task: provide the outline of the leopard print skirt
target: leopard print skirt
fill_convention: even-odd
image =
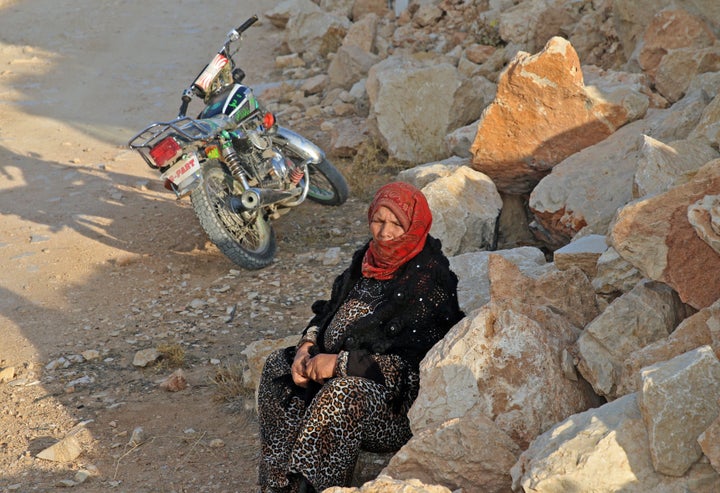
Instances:
[[[391,395],[387,388],[368,379],[350,376],[332,378],[311,394],[293,384],[290,373],[293,351],[285,349],[273,352],[266,361],[258,391],[258,407],[261,443],[261,453],[258,475],[261,491],[296,492],[298,487],[298,478],[304,477],[319,491],[332,486],[349,486],[360,449],[375,452],[388,452],[397,450],[412,437],[406,412],[395,413],[389,404]]]

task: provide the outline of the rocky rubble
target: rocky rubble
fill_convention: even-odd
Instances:
[[[332,488],[326,491],[411,491],[418,482],[459,491],[507,492],[614,491],[710,492],[720,489],[718,446],[720,326],[720,131],[720,9],[714,0],[614,0],[578,1],[557,0],[412,2],[398,13],[372,0],[310,2],[287,0],[265,16],[287,34],[286,51],[277,64],[286,81],[262,95],[274,109],[298,124],[322,121],[321,130],[331,135],[330,151],[351,157],[364,142],[379,145],[390,157],[409,163],[398,177],[423,188],[438,219],[431,232],[441,238],[459,277],[461,301],[467,315],[423,360],[421,392],[410,413],[414,436],[387,464],[381,477],[359,489]],[[260,366],[263,350],[250,356]]]

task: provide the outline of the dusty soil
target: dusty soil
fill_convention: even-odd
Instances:
[[[353,196],[340,208],[326,208],[307,202],[275,223],[279,252],[275,263],[262,271],[241,271],[207,242],[187,200],[176,201],[142,160],[125,147],[126,140],[150,122],[175,117],[180,93],[219,46],[231,25],[273,7],[272,0],[229,2],[165,2],[65,0],[0,0],[0,339],[0,370],[12,368],[10,380],[0,383],[0,491],[51,491],[83,469],[92,475],[72,488],[77,491],[177,492],[256,492],[257,421],[240,399],[220,400],[228,394],[212,380],[219,373],[230,374],[242,363],[241,351],[253,340],[296,334],[310,317],[310,302],[329,293],[330,281],[366,234],[364,215],[367,204]],[[240,56],[250,85],[267,82],[283,34],[265,21],[247,32]],[[154,347],[173,348],[190,385],[185,391],[169,392],[157,385],[178,367],[167,359],[146,369],[131,364],[137,351]],[[77,423],[86,423],[82,454],[72,462],[56,463],[35,457],[41,450],[63,438]],[[331,247],[340,247],[342,263],[323,262]],[[145,434],[141,446],[129,446],[131,434],[140,426]]]

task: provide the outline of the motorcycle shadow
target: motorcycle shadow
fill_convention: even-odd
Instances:
[[[36,155],[20,155],[0,145],[0,209],[3,213],[4,232],[30,230],[30,235],[46,235],[49,242],[55,241],[55,235],[67,237],[74,233],[112,248],[139,255],[154,255],[161,251],[184,253],[205,249],[205,238],[188,203],[179,201],[152,178],[144,178],[138,174],[121,171],[123,167],[133,168],[123,161],[91,164],[65,164],[43,159]],[[3,240],[23,242],[28,238],[18,237]],[[21,227],[21,222],[30,224],[29,228]]]

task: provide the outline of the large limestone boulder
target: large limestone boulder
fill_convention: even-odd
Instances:
[[[291,51],[300,55],[306,62],[315,61],[327,57],[328,54],[336,52],[340,46],[350,27],[351,23],[348,18],[321,11],[302,11],[290,17],[286,26],[286,41]]]
[[[385,17],[389,12],[388,3],[384,0],[355,0],[352,6],[351,17],[354,22],[358,22],[368,15],[375,15],[379,17]]]
[[[407,162],[424,162],[449,157],[443,141],[449,132],[478,119],[486,104],[484,93],[492,84],[482,77],[466,78],[446,59],[430,56],[410,56],[400,54],[392,56],[373,66],[368,73],[366,88],[370,104],[368,123],[372,134],[391,157]]]
[[[692,133],[696,133],[696,129],[713,97],[720,85],[712,82],[716,79],[720,82],[720,73],[717,78],[712,74],[705,74],[695,78],[686,95],[680,100],[666,109],[649,109],[645,119],[650,124],[646,134],[662,142],[669,142],[688,139]],[[697,136],[692,140],[704,140],[707,144],[711,141],[701,136]]]
[[[718,152],[709,145],[701,141],[695,140],[683,140],[665,143],[645,135],[643,139],[633,185],[633,196],[637,198],[667,191],[682,177],[697,170],[708,162],[720,156]]]
[[[449,256],[472,251],[492,249],[496,242],[496,225],[502,206],[502,200],[493,183],[487,176],[466,166],[460,166],[449,176],[436,179],[422,189],[433,212],[433,222],[430,233],[436,237],[441,239],[444,253]]]
[[[480,309],[471,313],[451,330],[449,334],[428,353],[421,364],[421,379],[423,383],[418,397],[410,410],[409,415],[414,435],[433,429],[450,419],[463,417],[474,407],[488,417],[521,448],[525,448],[536,436],[571,414],[584,410],[598,403],[588,384],[567,377],[561,364],[563,350],[577,338],[578,330],[562,317],[544,307],[519,307],[519,303],[507,302],[491,302]]]
[[[458,300],[461,308],[466,314],[480,308],[490,301],[490,282],[488,271],[489,257],[493,255],[499,255],[509,260],[526,276],[536,278],[553,269],[553,266],[547,263],[544,253],[538,248],[527,246],[504,250],[471,252],[449,257],[450,267],[458,277]]]
[[[617,387],[623,364],[631,354],[649,344],[667,337],[687,315],[686,309],[672,289],[661,283],[646,281],[640,283],[629,292],[614,300],[602,313],[586,326],[577,343],[578,368],[584,377],[590,382],[597,393],[611,399],[619,397]]]
[[[573,484],[580,491],[632,491],[624,489],[644,478],[642,474],[653,476],[647,443],[647,436],[634,394],[608,404],[570,417],[536,439],[521,456],[516,465],[512,468],[513,486],[515,490],[543,492],[563,491],[563,484]]]
[[[459,128],[449,133],[445,138],[445,146],[449,153],[464,158],[471,158],[470,148],[476,135],[477,123],[474,122],[470,124]]]
[[[720,472],[720,416],[698,437],[698,442],[700,445],[704,455],[708,458],[715,471]]]
[[[375,53],[379,19],[377,14],[373,13],[369,13],[359,20],[355,20],[350,27],[341,45],[345,47],[353,45],[358,47],[368,53]]]
[[[702,450],[697,440],[700,434],[707,429],[720,413],[720,405],[717,397],[720,393],[720,363],[712,350],[709,346],[703,346],[676,357],[669,361],[646,367],[641,371],[642,387],[639,393],[639,404],[648,433],[652,461],[656,471],[671,476],[682,476],[702,455]]]
[[[321,9],[325,11],[333,13],[341,16],[345,16],[351,18],[352,9],[354,4],[355,0],[318,0],[318,4]]]
[[[591,281],[597,275],[597,264],[600,257],[608,248],[605,235],[588,235],[576,239],[553,253],[553,260],[558,269],[563,270],[567,270],[572,267],[576,267],[583,271]]]
[[[513,490],[537,493],[555,493],[568,491],[569,484],[574,492],[603,492],[646,493],[650,492],[679,493],[688,491],[710,493],[720,488],[720,477],[709,464],[696,463],[683,478],[670,477],[655,471],[651,458],[648,435],[638,403],[638,394],[630,394],[601,407],[571,416],[537,438],[520,457],[511,471],[513,482]]]
[[[418,189],[422,189],[437,179],[447,177],[453,174],[459,167],[468,165],[470,160],[454,156],[443,160],[427,163],[400,171],[397,176],[397,180],[406,182],[412,184]]]
[[[343,157],[351,157],[356,155],[363,144],[367,142],[368,138],[368,129],[366,123],[366,119],[361,117],[351,117],[349,118],[339,118],[332,122],[326,122],[330,128],[329,132],[331,140],[329,150],[335,155]]]
[[[622,51],[618,49],[617,42],[618,36],[613,21],[611,2],[587,4],[581,9],[581,17],[572,27],[567,38],[575,48],[584,64],[607,68],[617,68],[625,61]],[[565,5],[572,5],[570,2]]]
[[[584,327],[599,314],[596,296],[587,275],[577,267],[571,267],[561,271],[553,264],[549,264],[549,268],[542,270],[521,271],[519,267],[505,257],[498,255],[491,255],[488,260],[488,269],[490,281],[490,296],[493,301],[515,300],[522,305],[547,307],[564,317],[578,328]]]
[[[503,493],[508,491],[511,482],[509,472],[521,452],[519,446],[476,406],[461,418],[450,419],[436,427],[426,429],[417,434],[393,456],[383,473],[397,479],[410,479],[415,478],[427,484],[440,484],[455,490],[461,488],[465,491],[481,491],[485,493]]]
[[[697,309],[709,306],[720,297],[720,285],[717,274],[720,270],[720,255],[698,236],[687,217],[688,207],[707,195],[717,195],[720,191],[720,159],[706,164],[689,183],[677,186],[666,192],[631,203],[620,210],[609,237],[611,244],[622,257],[642,271],[646,277],[666,283],[679,293],[681,300]]]
[[[551,246],[562,247],[580,232],[584,234],[605,234],[618,209],[632,200],[632,186],[642,135],[647,132],[648,123],[642,120],[625,126],[603,141],[579,151],[555,166],[550,174],[541,180],[530,194],[529,207],[535,219],[530,225],[536,236]]]
[[[517,194],[527,193],[559,162],[578,151],[605,139],[623,125],[644,115],[648,105],[647,96],[633,92],[616,95],[620,100],[586,89],[577,53],[566,39],[554,36],[536,56],[520,51],[500,75],[495,99],[485,110],[479,123],[477,134],[471,149],[473,156],[473,167],[491,177],[501,192]]]
[[[348,90],[356,83],[367,76],[369,69],[379,61],[379,57],[355,45],[343,45],[339,49],[331,61],[328,68],[329,84],[329,88],[340,88]]]
[[[641,385],[640,372],[642,368],[665,361],[702,346],[709,345],[715,350],[716,355],[720,355],[720,299],[711,306],[703,309],[683,320],[673,332],[667,337],[645,346],[633,352],[624,362],[617,380],[617,395],[622,395],[638,391]]]

